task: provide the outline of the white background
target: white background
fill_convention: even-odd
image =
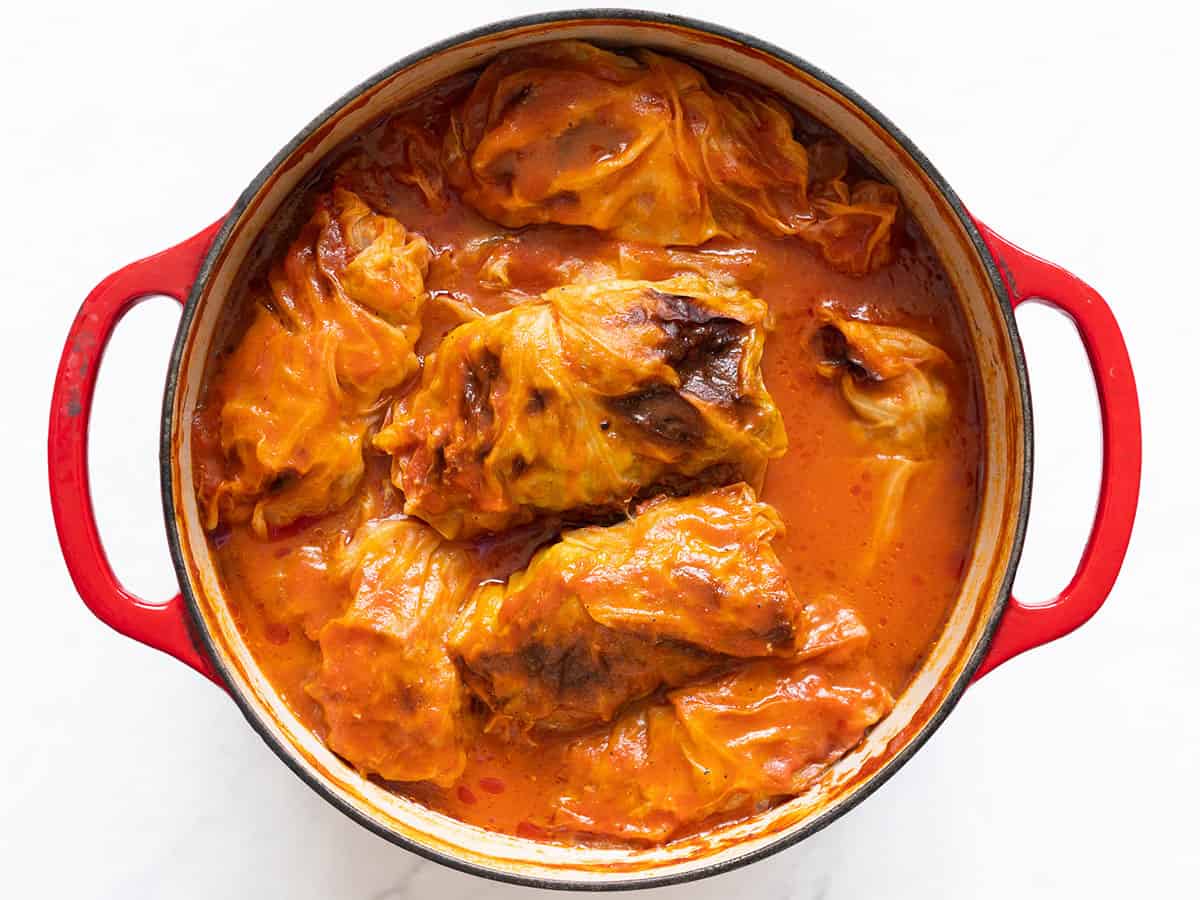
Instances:
[[[1008,664],[978,684],[914,761],[862,807],[798,847],[726,877],[658,892],[664,898],[1196,897],[1200,646],[1200,530],[1196,523],[1198,324],[1197,30],[1171,2],[1107,3],[750,3],[658,4],[763,36],[835,73],[887,113],[931,158],[975,213],[1008,237],[1084,276],[1107,297],[1123,325],[1140,381],[1146,441],[1142,510],[1122,579],[1101,614],[1075,635]],[[0,765],[0,893],[14,898],[492,898],[526,893],[426,864],[344,819],[280,765],[222,693],[176,662],[109,632],[88,614],[69,583],[53,534],[45,477],[45,427],[53,372],[69,323],[86,292],[110,270],[182,239],[219,216],[272,154],[327,103],[393,59],[451,33],[543,4],[226,1],[120,3],[12,3],[4,12],[0,227],[2,437],[0,535],[6,597],[0,622]],[[156,443],[161,385],[178,311],[163,299],[140,307],[118,331],[101,376],[93,429],[92,469],[105,539],[118,572],[146,598],[174,593],[158,500]],[[1029,308],[1018,315],[1030,357],[1038,442],[1034,519],[1019,582],[1027,599],[1049,596],[1073,571],[1094,502],[1099,458],[1097,409],[1084,357],[1065,318]]]

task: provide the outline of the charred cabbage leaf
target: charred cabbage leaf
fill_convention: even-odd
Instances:
[[[846,628],[799,604],[769,543],[783,527],[774,508],[757,501],[748,485],[740,484],[684,498],[661,498],[644,505],[635,518],[615,526],[578,529],[538,553],[527,568],[513,575],[506,584],[483,584],[461,615],[450,644],[464,665],[469,683],[495,713],[524,727],[575,728],[611,719],[620,707],[664,684],[677,685],[733,657],[787,656],[818,651]]]
[[[219,461],[200,468],[198,488],[206,526],[214,529],[219,521],[250,522],[259,536],[304,516],[321,515],[350,499],[363,474],[362,452],[369,417],[377,411],[382,393],[411,377],[419,366],[412,347],[419,335],[420,315],[426,296],[424,278],[431,253],[424,239],[408,233],[398,221],[373,213],[354,193],[339,189],[318,199],[315,213],[269,275],[267,293],[256,303],[249,327],[216,375],[210,392],[219,409]]]
[[[328,622],[320,631],[321,666],[305,689],[322,707],[328,728],[326,744],[360,770],[396,781],[431,781],[444,786],[453,783],[465,765],[463,684],[445,646],[447,633],[472,582],[469,560],[461,550],[449,546],[430,528],[403,515],[365,522],[336,561],[340,574],[349,579],[354,598],[346,612]]]
[[[541,299],[456,327],[426,361],[419,389],[398,403],[374,444],[394,456],[393,480],[406,496],[405,512],[426,520],[448,538],[466,537],[527,522],[541,512],[622,506],[649,486],[684,479],[721,483],[761,480],[767,460],[785,452],[786,437],[780,413],[763,385],[760,364],[768,312],[765,303],[747,293],[685,276],[662,282],[616,281],[566,286],[549,291]]]
[[[698,69],[644,49],[621,55],[582,42],[566,41],[536,45],[504,54],[485,69],[467,99],[454,111],[444,153],[448,181],[482,214],[510,228],[539,223],[590,226],[619,238],[661,244],[697,245],[717,236],[741,236],[754,229],[778,236],[796,235],[816,245],[833,265],[855,274],[874,270],[891,259],[891,233],[899,208],[898,194],[888,186],[868,180],[848,182],[846,150],[822,141],[808,150],[794,138],[792,114],[774,100],[740,89],[714,87]]]

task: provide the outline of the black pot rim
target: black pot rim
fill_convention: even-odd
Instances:
[[[217,234],[202,263],[182,311],[166,379],[160,440],[160,476],[166,528],[172,559],[191,620],[192,631],[212,661],[249,724],[280,759],[313,790],[352,820],[393,844],[458,871],[489,879],[533,888],[585,891],[638,890],[694,881],[730,871],[771,856],[811,836],[859,805],[894,775],[930,738],[957,704],[989,649],[1012,588],[1025,537],[1031,496],[1033,455],[1032,408],[1026,363],[1013,312],[1009,304],[1000,304],[1019,382],[1024,448],[1019,507],[1013,542],[1001,585],[978,645],[935,712],[905,746],[849,796],[838,799],[795,830],[743,855],[680,872],[613,881],[562,880],[521,875],[485,866],[425,846],[390,830],[340,797],[328,782],[313,775],[286,743],[277,739],[243,694],[236,676],[226,667],[205,624],[190,578],[177,522],[172,463],[175,401],[182,360],[198,303],[214,267],[237,222],[261,187],[304,141],[359,96],[405,68],[462,43],[513,29],[566,22],[615,21],[679,27],[728,39],[781,60],[839,92],[882,128],[923,171],[952,209],[973,244],[998,297],[1009,295],[993,256],[959,198],[929,160],[893,122],[844,83],[791,52],[753,36],[692,17],[637,10],[600,8],[545,12],[506,19],[459,33],[408,55],[366,79],[321,112],[274,156],[242,192]]]

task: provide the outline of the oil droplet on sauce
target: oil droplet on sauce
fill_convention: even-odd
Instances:
[[[486,792],[492,794],[500,794],[505,790],[505,786],[504,782],[497,778],[488,776],[479,779],[479,787]]]

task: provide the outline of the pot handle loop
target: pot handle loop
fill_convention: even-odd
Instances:
[[[88,458],[88,429],[99,363],[115,327],[129,310],[150,295],[166,294],[183,303],[221,223],[217,222],[193,237],[165,251],[132,264],[105,278],[85,299],[69,332],[56,376],[49,422],[48,454],[51,503],[60,544],[69,573],[83,601],[98,618],[122,634],[174,656],[221,686],[221,681],[207,655],[199,651],[189,635],[189,617],[180,594],[163,603],[149,603],[126,591],[112,570],[98,533],[89,485]]]
[[[1013,245],[976,220],[978,227],[1007,284],[1014,307],[1028,300],[1044,303],[1068,315],[1075,324],[1088,355],[1096,385],[1102,421],[1103,461],[1098,502],[1092,529],[1075,574],[1065,588],[1049,602],[1033,606],[1011,597],[989,650],[974,678],[980,677],[1019,653],[1062,637],[1085,623],[1099,610],[1112,589],[1126,553],[1134,522],[1139,492],[1142,448],[1139,405],[1133,370],[1123,337],[1111,310],[1097,292],[1070,273]]]

